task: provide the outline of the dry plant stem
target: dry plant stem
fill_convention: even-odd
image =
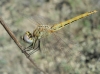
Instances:
[[[41,71],[44,72],[44,71],[39,68],[29,56],[29,55],[26,51],[22,51],[25,49],[23,47],[16,38],[14,34],[13,33],[9,28],[4,22],[2,18],[0,18],[0,22],[1,24],[5,29],[10,36],[14,41],[16,44],[25,55],[30,61],[33,65]]]

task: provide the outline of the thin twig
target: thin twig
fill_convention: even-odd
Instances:
[[[35,63],[29,56],[29,54],[25,51],[23,51],[24,49],[22,45],[20,43],[16,38],[12,31],[10,29],[4,22],[2,18],[0,18],[0,22],[1,24],[10,36],[16,44],[24,54],[30,61],[34,66],[44,73],[46,73],[38,67]]]

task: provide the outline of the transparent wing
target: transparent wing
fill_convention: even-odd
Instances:
[[[43,54],[45,54],[46,58],[49,58],[50,60],[50,58],[54,60],[54,58],[59,58],[61,62],[61,58],[62,59],[66,58],[68,61],[68,57],[70,60],[71,58],[75,53],[73,53],[73,49],[71,49],[71,47],[73,44],[70,40],[70,43],[67,37],[65,38],[63,34],[64,33],[53,33],[55,34],[50,34],[52,35],[48,37],[42,41],[43,47],[42,46]],[[62,32],[62,31],[61,30],[61,32]],[[44,41],[45,41],[45,42],[44,43]],[[74,51],[75,51],[75,50],[74,49]]]

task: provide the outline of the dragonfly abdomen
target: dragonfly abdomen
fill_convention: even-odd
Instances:
[[[95,9],[94,11],[88,12],[85,13],[75,17],[64,22],[59,23],[61,24],[56,24],[51,27],[52,30],[55,31],[59,30],[65,26],[73,22],[85,17],[97,12]]]

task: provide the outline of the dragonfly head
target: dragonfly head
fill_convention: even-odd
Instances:
[[[32,34],[28,31],[26,31],[22,38],[25,42],[30,43],[30,44],[33,43],[33,38]]]

